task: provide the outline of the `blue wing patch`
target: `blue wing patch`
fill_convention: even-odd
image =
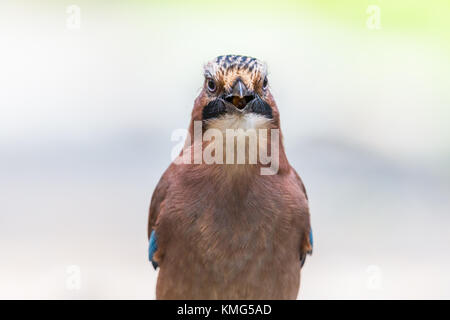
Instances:
[[[311,255],[313,251],[313,232],[311,227],[309,234],[309,241],[311,246],[311,250],[302,255],[300,259],[301,261],[301,267],[303,267],[304,263],[305,263],[307,254]]]
[[[157,269],[158,265],[158,263],[153,260],[154,255],[157,250],[157,239],[155,231],[153,230],[150,237],[149,244],[149,262],[150,260],[155,270]]]

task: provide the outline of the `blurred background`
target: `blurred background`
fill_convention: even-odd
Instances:
[[[218,55],[231,53],[255,56],[268,63],[270,85],[279,107],[288,157],[303,179],[309,194],[316,250],[303,268],[300,299],[450,299],[450,129],[450,3],[446,0],[248,1],[136,1],[19,1],[5,0],[0,7],[0,298],[51,299],[154,299],[156,274],[147,259],[147,211],[153,190],[170,161],[172,131],[188,126],[193,101],[202,85],[202,64]]]

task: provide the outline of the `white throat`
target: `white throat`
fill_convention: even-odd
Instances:
[[[218,118],[212,119],[206,122],[208,128],[212,128],[217,129],[225,133],[226,129],[241,129],[245,130],[252,129],[270,129],[271,119],[264,116],[252,113],[248,113],[242,114],[234,113],[232,114],[226,114]]]

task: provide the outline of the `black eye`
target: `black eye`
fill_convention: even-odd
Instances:
[[[217,87],[216,88],[216,84],[215,81],[212,79],[207,79],[207,87],[210,92],[215,92]]]
[[[263,81],[262,89],[263,88],[265,91],[267,89],[268,85],[268,80],[266,76]]]

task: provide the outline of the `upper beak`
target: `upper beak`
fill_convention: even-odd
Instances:
[[[233,86],[231,95],[236,96],[240,98],[244,98],[247,95],[249,95],[249,91],[248,90],[241,80],[238,80]]]
[[[248,90],[244,83],[240,80],[237,80],[230,92],[226,97],[226,100],[230,102],[237,108],[241,110],[246,106],[246,104],[254,98],[254,94],[252,91]]]

